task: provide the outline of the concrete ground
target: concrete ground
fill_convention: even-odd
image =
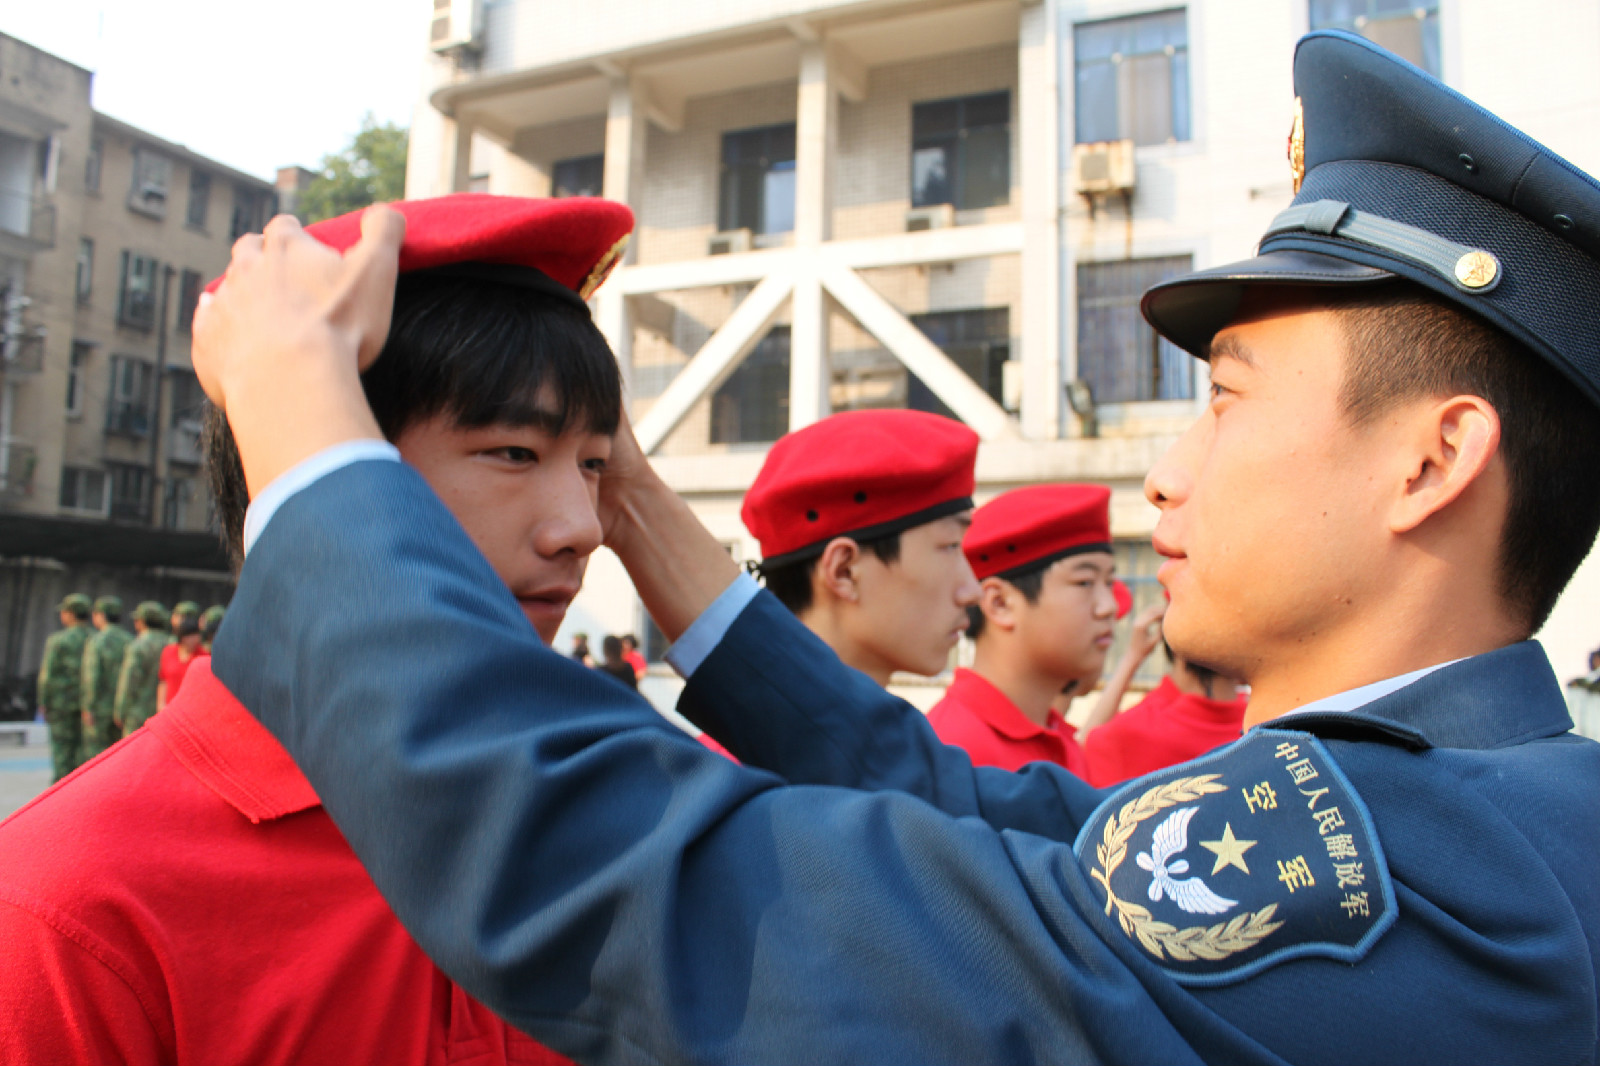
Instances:
[[[50,784],[51,766],[49,745],[42,726],[27,731],[24,744],[15,744],[16,734],[10,731],[0,733],[0,818],[6,817],[30,801]]]

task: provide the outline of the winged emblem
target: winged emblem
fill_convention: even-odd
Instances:
[[[1237,901],[1218,896],[1198,876],[1176,881],[1173,875],[1187,873],[1190,867],[1186,859],[1174,858],[1187,849],[1187,825],[1200,808],[1190,806],[1173,811],[1153,832],[1150,852],[1140,852],[1134,857],[1138,866],[1153,875],[1148,894],[1152,902],[1159,902],[1165,895],[1186,913],[1220,914],[1237,905]]]

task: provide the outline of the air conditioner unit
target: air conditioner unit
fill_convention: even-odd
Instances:
[[[1095,195],[1132,190],[1136,183],[1136,170],[1133,141],[1128,140],[1078,144],[1073,147],[1073,175],[1075,192],[1085,195]]]
[[[906,232],[916,232],[953,227],[955,223],[955,214],[953,204],[942,204],[913,208],[907,211],[905,223]]]
[[[450,53],[466,50],[477,50],[481,45],[483,26],[483,0],[433,0],[433,12],[430,30],[429,47],[436,53]]]
[[[752,232],[748,227],[733,230],[717,232],[709,237],[707,255],[723,255],[750,251],[753,245]]]

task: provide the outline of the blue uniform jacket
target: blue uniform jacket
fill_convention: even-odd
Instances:
[[[1536,645],[1516,646],[1442,670],[1355,714],[1297,718],[1200,761],[1102,795],[1047,766],[1012,775],[973,767],[939,743],[917,713],[849,670],[765,595],[756,598],[693,678],[682,706],[755,766],[737,766],[682,736],[634,696],[541,645],[510,595],[422,479],[398,463],[354,463],[288,500],[254,546],[214,652],[215,673],[289,748],[406,926],[453,977],[520,1028],[578,1060],[602,1062],[1594,1062],[1597,1042],[1596,935],[1600,928],[1600,746],[1570,735],[1558,686]]]

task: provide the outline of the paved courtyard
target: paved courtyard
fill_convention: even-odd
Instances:
[[[30,743],[16,744],[12,733],[0,733],[0,818],[6,817],[35,797],[49,785],[51,773],[50,752],[42,730],[31,730]]]

